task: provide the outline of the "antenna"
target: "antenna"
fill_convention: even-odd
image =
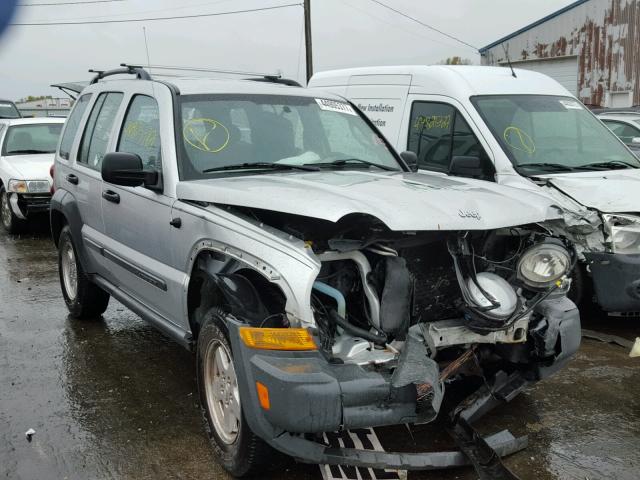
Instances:
[[[147,63],[149,71],[150,73],[150,68],[151,66],[149,50],[146,31],[146,26],[143,26],[143,34],[145,43],[145,47],[147,59]],[[155,92],[154,83],[152,82],[151,84],[153,96],[155,97]]]
[[[505,54],[508,64],[508,65],[511,70],[512,76],[515,78],[517,78],[517,76],[511,62],[508,50],[505,46],[503,42],[501,45]]]

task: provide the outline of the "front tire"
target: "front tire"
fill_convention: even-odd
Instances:
[[[58,244],[58,264],[61,288],[66,305],[72,317],[77,318],[94,318],[99,316],[106,310],[109,300],[109,294],[93,283],[86,274],[77,254],[69,226],[65,226],[61,232]]]
[[[197,372],[199,395],[208,436],[217,461],[233,476],[241,477],[253,474],[262,466],[266,464],[272,451],[268,445],[251,431],[242,410],[232,352],[225,325],[226,314],[219,308],[214,307],[209,310],[203,319],[197,342]]]
[[[2,226],[7,233],[12,234],[20,233],[24,230],[26,223],[25,221],[18,218],[13,212],[10,205],[8,193],[3,185],[0,188],[0,214]]]

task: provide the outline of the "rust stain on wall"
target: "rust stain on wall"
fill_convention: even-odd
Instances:
[[[633,92],[633,105],[640,105],[640,0],[591,0],[568,11],[505,42],[508,51],[520,52],[518,60],[524,61],[528,60],[577,57],[578,79],[577,92],[582,101],[588,104],[604,105],[606,92]],[[484,53],[483,63],[491,65],[500,64],[506,62],[501,44]]]

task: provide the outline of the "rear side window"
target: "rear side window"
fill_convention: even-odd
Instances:
[[[153,98],[143,95],[137,95],[131,100],[121,131],[117,151],[137,154],[141,159],[145,168],[161,171],[161,150],[159,120],[159,112],[157,102]]]
[[[462,115],[451,105],[433,102],[414,102],[412,107],[411,120],[408,143],[408,149],[416,153],[420,168],[444,172],[448,172],[451,160],[455,156],[487,156],[483,148]]]
[[[101,93],[94,105],[86,125],[81,144],[77,161],[84,164],[96,170],[100,170],[102,161],[107,149],[115,118],[122,100],[124,94],[111,92],[109,93]]]
[[[91,94],[85,94],[78,99],[74,108],[67,120],[63,135],[61,141],[59,151],[60,157],[68,160],[70,155],[70,151],[79,128],[81,120],[92,96]]]

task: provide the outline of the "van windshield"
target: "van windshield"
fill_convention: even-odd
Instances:
[[[637,158],[625,147],[615,135],[596,118],[579,102],[572,97],[531,95],[473,96],[472,102],[483,118],[517,170],[524,175],[532,175],[542,173],[613,169],[622,168],[639,168],[640,164]]]
[[[182,179],[209,178],[216,175],[228,175],[266,173],[282,170],[363,169],[401,170],[401,166],[387,144],[348,102],[309,97],[262,95],[185,95],[181,97],[180,136],[180,175]]]
[[[21,118],[21,114],[13,103],[5,101],[0,101],[0,118],[7,119],[12,119]]]

